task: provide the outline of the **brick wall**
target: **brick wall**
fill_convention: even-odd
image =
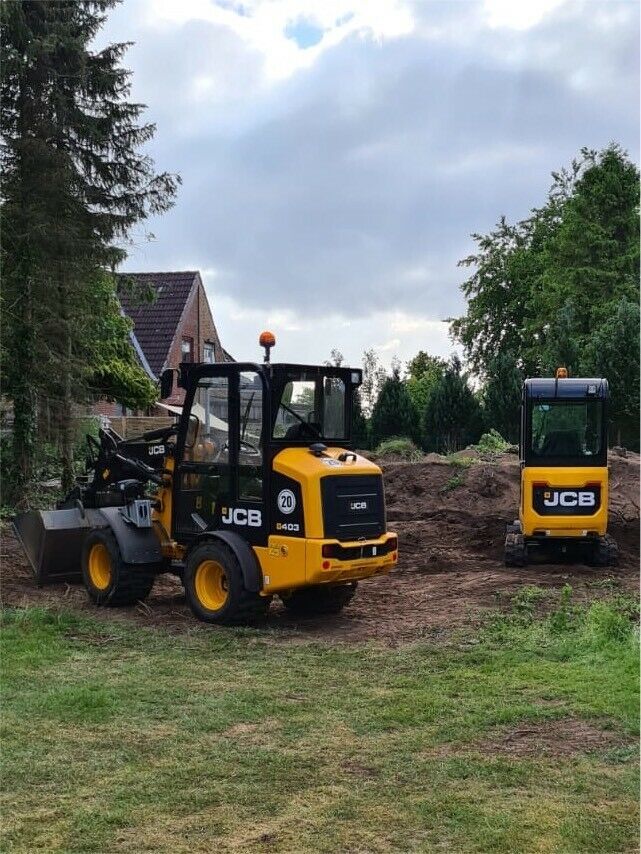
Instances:
[[[223,350],[214,323],[206,294],[199,275],[196,280],[197,285],[193,290],[185,307],[182,320],[171,347],[166,367],[177,368],[182,360],[182,354],[181,345],[184,338],[191,338],[194,343],[194,361],[204,361],[204,343],[210,343],[214,345],[215,361],[224,361]],[[184,399],[184,390],[175,388],[172,397],[163,402],[173,405],[181,405]]]

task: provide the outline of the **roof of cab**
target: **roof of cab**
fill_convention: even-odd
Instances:
[[[532,398],[555,399],[608,399],[608,381],[603,378],[563,378],[559,379],[549,378],[527,378],[524,384],[524,392],[526,397]]]

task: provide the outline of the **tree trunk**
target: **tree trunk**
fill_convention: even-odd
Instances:
[[[33,363],[33,332],[31,279],[26,277],[22,289],[17,291],[18,296],[13,327],[11,354],[13,379],[12,383],[14,419],[12,452],[13,462],[13,480],[9,489],[10,498],[16,503],[26,500],[33,477],[37,416],[36,395],[30,376]]]
[[[60,361],[61,389],[60,409],[58,422],[59,426],[59,433],[62,489],[65,494],[72,488],[74,480],[74,466],[73,451],[74,441],[72,417],[73,400],[72,393],[72,356],[67,286],[67,278],[64,271],[60,270],[59,290],[60,304],[61,327],[63,338],[61,349],[62,357]]]

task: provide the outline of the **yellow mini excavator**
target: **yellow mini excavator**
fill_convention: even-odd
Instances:
[[[594,565],[615,565],[619,556],[616,543],[607,533],[608,517],[607,421],[608,381],[601,378],[569,378],[567,368],[559,368],[554,378],[525,379],[522,391],[520,443],[520,463],[521,467],[519,520],[508,526],[505,543],[505,563],[509,566],[525,566],[533,550],[559,551],[563,553],[581,551]]]
[[[350,449],[352,398],[362,379],[360,369],[270,363],[269,353],[276,340],[271,333],[263,333],[259,340],[265,351],[264,363],[181,364],[177,384],[184,392],[184,405],[176,425],[126,441],[109,429],[100,430],[99,440],[91,439],[88,473],[53,511],[30,511],[15,518],[15,527],[40,584],[62,578],[81,577],[94,604],[106,606],[129,605],[147,597],[159,572],[174,572],[182,578],[190,607],[199,620],[223,624],[245,622],[263,614],[275,593],[293,613],[336,613],[351,600],[359,580],[389,571],[397,561],[397,536],[387,531],[382,474],[377,466]],[[173,394],[175,371],[165,371],[161,379],[161,399]]]

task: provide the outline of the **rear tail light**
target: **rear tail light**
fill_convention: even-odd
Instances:
[[[327,558],[332,557],[333,555],[333,548],[334,548],[332,544],[324,544],[322,547],[322,557]]]
[[[397,537],[391,537],[387,542],[387,546],[389,551],[396,551],[398,547],[398,542]]]

